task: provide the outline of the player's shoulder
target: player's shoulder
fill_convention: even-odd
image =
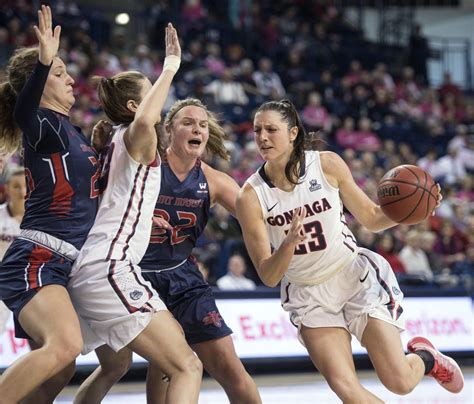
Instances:
[[[324,171],[328,173],[334,174],[338,172],[342,169],[347,169],[347,165],[339,154],[331,151],[321,151],[320,156],[321,166]]]

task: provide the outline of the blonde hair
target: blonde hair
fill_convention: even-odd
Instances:
[[[196,106],[205,110],[207,114],[208,118],[209,138],[205,149],[212,154],[220,157],[225,160],[230,160],[230,155],[226,148],[225,149],[224,141],[226,137],[225,132],[221,125],[219,123],[215,115],[210,111],[207,108],[199,99],[191,98],[188,98],[176,101],[172,106],[165,117],[164,124],[166,130],[172,126],[174,118],[179,111],[185,107],[190,106]]]

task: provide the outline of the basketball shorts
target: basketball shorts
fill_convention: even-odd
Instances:
[[[170,270],[153,271],[146,269],[142,270],[144,278],[150,282],[173,315],[183,328],[188,345],[216,339],[232,334],[232,330],[227,325],[219,312],[210,286],[203,278],[194,260],[190,258],[183,263]]]
[[[344,268],[325,282],[315,285],[296,285],[283,278],[281,285],[281,299],[283,309],[289,313],[291,322],[301,330],[302,325],[309,328],[332,327],[339,327],[345,329],[356,337],[361,344],[363,333],[367,324],[368,317],[377,318],[393,325],[402,331],[404,326],[401,303],[403,296],[395,276],[388,262],[381,256],[369,250],[361,248],[356,258]],[[300,342],[304,342],[299,335]]]
[[[83,355],[100,346],[106,344],[117,351],[129,344],[150,322],[155,312],[165,310],[166,307],[148,282],[142,278],[140,267],[127,261],[110,260],[112,261],[99,261],[80,266],[78,262],[74,265],[68,285],[68,289],[74,306],[80,318],[84,344]]]
[[[78,250],[70,244],[40,231],[30,230],[22,230],[20,235],[9,247],[0,266],[0,298],[14,314],[15,334],[17,338],[30,338],[20,325],[18,319],[21,310],[35,295],[41,288],[47,285],[60,285],[66,287],[73,262],[78,254]]]

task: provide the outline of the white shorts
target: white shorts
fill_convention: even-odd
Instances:
[[[404,323],[401,316],[403,310],[400,304],[403,296],[395,276],[388,262],[381,256],[369,250],[361,248],[357,257],[345,268],[323,283],[315,285],[296,285],[283,278],[281,285],[281,298],[283,310],[289,312],[291,322],[301,330],[302,325],[309,328],[332,327],[342,327],[352,334],[362,343],[362,336],[367,323],[368,316],[379,319],[394,325],[402,332],[404,328]],[[302,344],[303,342],[299,332],[299,339]]]
[[[154,290],[149,282],[145,281],[142,276],[140,267],[127,261],[120,261],[112,260],[107,262],[101,261],[73,268],[68,285],[68,289],[75,309],[81,319],[81,330],[84,342],[83,355],[102,345],[106,344],[116,351],[126,346],[147,326],[155,312],[167,309]]]
[[[7,307],[1,300],[0,303],[0,336],[6,329],[7,323],[10,317],[11,313],[11,312]]]

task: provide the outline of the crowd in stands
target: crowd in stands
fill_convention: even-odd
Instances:
[[[169,106],[177,99],[190,96],[199,98],[220,116],[228,135],[227,146],[231,154],[231,161],[216,160],[211,163],[232,176],[241,185],[262,163],[253,141],[252,112],[262,101],[287,97],[298,107],[308,132],[307,147],[335,151],[341,154],[351,169],[356,182],[375,200],[378,181],[391,168],[401,164],[415,164],[428,171],[443,188],[443,201],[435,215],[422,224],[410,227],[401,225],[380,234],[373,234],[352,221],[351,226],[361,246],[376,250],[389,261],[403,284],[463,287],[474,293],[474,102],[452,79],[448,71],[441,86],[430,86],[425,73],[419,77],[419,65],[414,66],[404,49],[392,49],[366,40],[362,31],[345,20],[341,11],[331,5],[331,1],[259,1],[231,0],[219,2],[199,0],[158,0],[137,17],[142,23],[133,36],[122,27],[115,26],[71,0],[50,1],[58,24],[63,25],[61,56],[75,81],[76,106],[71,120],[90,136],[93,125],[103,117],[96,94],[94,76],[109,76],[124,70],[134,69],[142,71],[154,81],[162,70],[162,40],[165,23],[172,21],[183,39],[183,62],[168,101]],[[216,208],[196,252],[210,281],[228,285],[233,282],[218,281],[230,267],[248,267],[248,276],[257,284],[261,284],[252,268],[243,246],[239,225],[224,209]],[[3,0],[0,6],[0,79],[4,82],[6,62],[16,48],[35,44],[36,2],[25,0]],[[1,164],[8,170],[21,163],[21,155],[2,157]]]

